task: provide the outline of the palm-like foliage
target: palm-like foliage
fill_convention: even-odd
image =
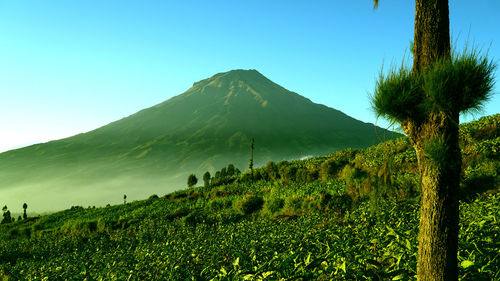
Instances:
[[[476,50],[469,53],[457,54],[450,59],[441,59],[435,62],[423,71],[416,73],[409,68],[404,66],[390,72],[385,77],[382,73],[376,84],[375,94],[372,98],[372,106],[377,115],[385,118],[393,122],[403,123],[407,121],[412,121],[418,124],[425,122],[430,113],[442,112],[449,114],[457,109],[461,112],[476,111],[481,109],[483,104],[491,97],[494,84],[494,72],[496,65],[490,60],[481,56]]]

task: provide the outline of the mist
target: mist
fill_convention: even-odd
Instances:
[[[22,184],[15,186],[11,186],[0,189],[0,204],[3,208],[5,204],[12,213],[22,213],[22,209],[23,203],[27,203],[28,207],[27,212],[29,217],[31,213],[41,213],[54,212],[71,208],[72,206],[93,207],[102,207],[107,205],[122,204],[124,194],[127,195],[127,202],[131,202],[135,200],[143,200],[154,194],[161,196],[174,191],[185,188],[185,186],[179,184],[178,180],[161,177],[144,176],[143,177],[120,176],[110,179],[89,184],[78,183],[77,181],[51,180],[36,183]]]

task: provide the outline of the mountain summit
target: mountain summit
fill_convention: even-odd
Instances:
[[[116,202],[120,197],[117,193],[126,193],[141,198],[156,192],[162,194],[185,186],[187,175],[194,172],[200,177],[206,171],[213,172],[231,163],[243,171],[248,167],[250,139],[255,138],[255,162],[257,166],[272,160],[277,161],[330,153],[336,150],[348,147],[363,148],[377,143],[374,125],[361,122],[337,110],[313,102],[276,84],[255,70],[235,70],[214,75],[210,78],[197,82],[184,93],[159,104],[90,132],[59,140],[10,151],[0,154],[0,192],[15,197],[27,190],[35,194],[49,194],[56,189],[64,204],[74,201],[62,196],[69,190],[85,191],[84,195],[76,197],[74,202],[88,202],[99,204]],[[384,129],[377,128],[381,135]]]

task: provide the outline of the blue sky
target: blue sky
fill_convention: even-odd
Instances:
[[[183,1],[134,1],[118,0],[46,1],[0,0],[0,151],[29,144],[65,137],[91,130],[182,93],[194,82],[231,69],[256,69],[273,81],[316,102],[338,109],[362,121],[375,123],[376,119],[370,108],[368,95],[372,90],[383,63],[387,69],[392,63],[399,63],[409,52],[409,46],[413,36],[414,0],[382,0],[378,9],[374,11],[371,0],[342,1],[239,0]],[[450,17],[453,42],[461,48],[467,39],[478,47],[489,51],[489,56],[499,63],[500,56],[500,0],[456,0],[450,2]],[[465,120],[500,112],[500,97],[497,93],[486,106],[482,115],[467,116]],[[386,122],[378,120],[379,125],[386,126]],[[499,93],[498,84],[494,91]]]

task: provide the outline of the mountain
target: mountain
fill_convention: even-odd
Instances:
[[[255,165],[263,165],[270,160],[278,161],[328,153],[347,147],[363,148],[378,143],[382,135],[391,136],[386,131],[355,119],[337,110],[313,102],[274,83],[255,70],[232,70],[195,83],[189,90],[164,102],[92,131],[59,140],[10,151],[0,154],[0,198],[17,198],[17,205],[24,196],[24,201],[35,201],[41,206],[63,208],[83,202],[99,205],[116,202],[122,198],[124,193],[130,198],[143,198],[155,193],[162,194],[185,187],[187,175],[197,173],[199,180],[205,171],[213,172],[231,163],[243,171],[248,167],[250,138],[255,138]]]

